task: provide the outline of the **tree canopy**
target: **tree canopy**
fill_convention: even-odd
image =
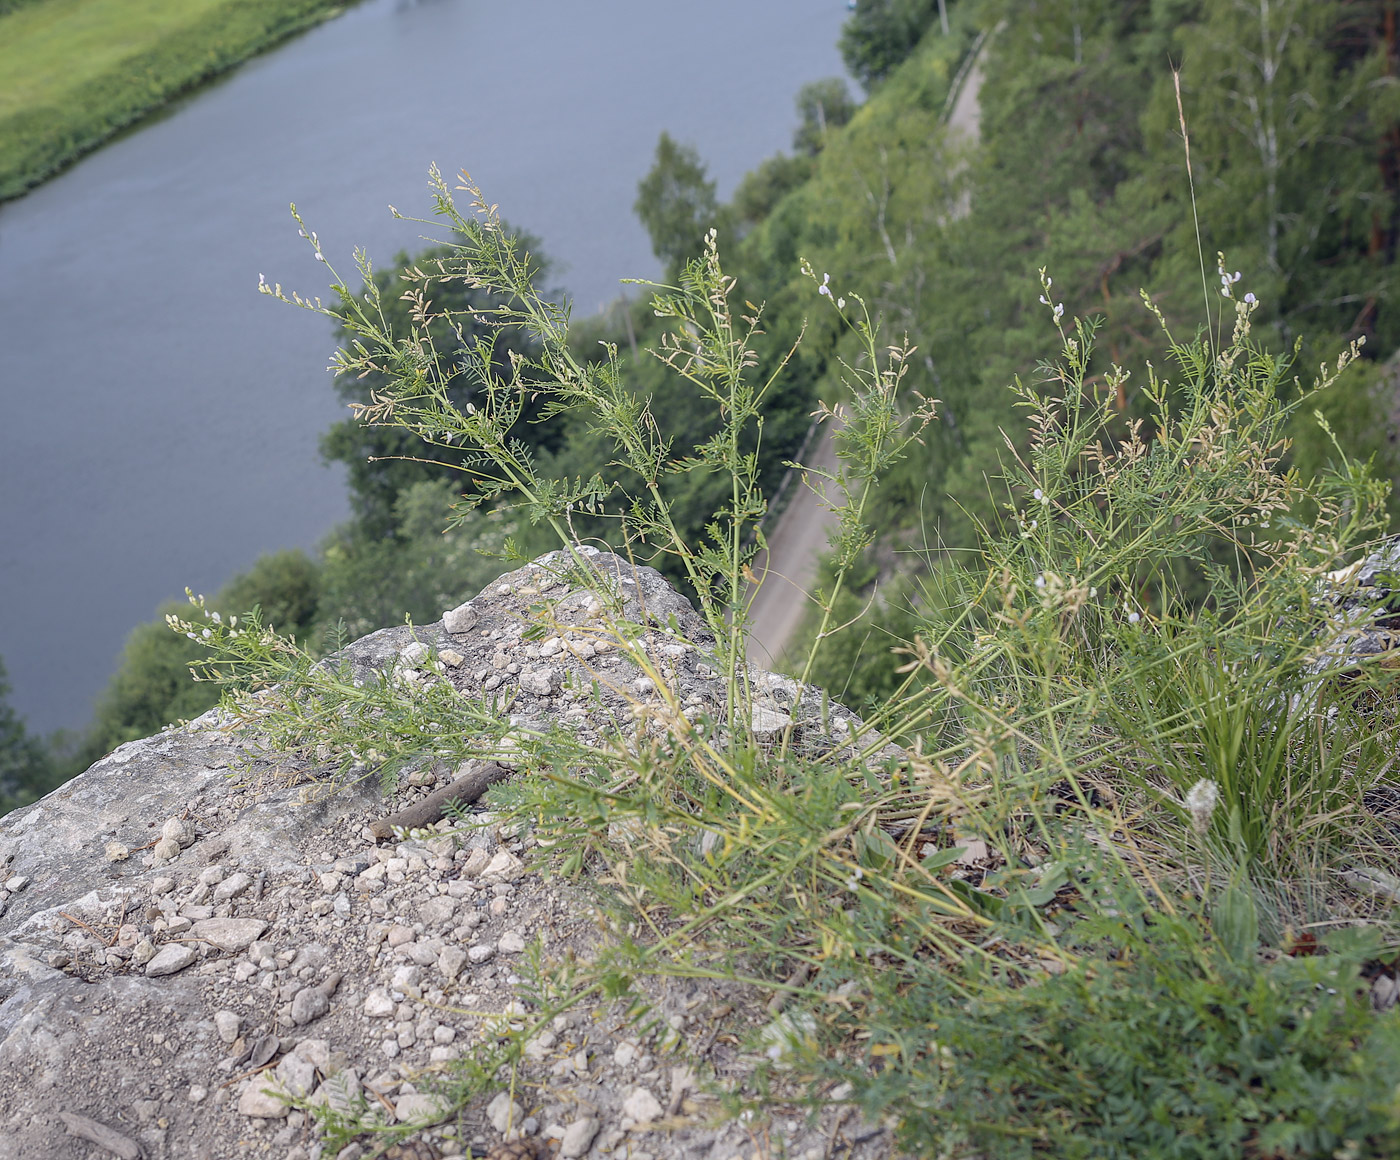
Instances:
[[[35,800],[57,784],[57,774],[50,756],[41,741],[28,732],[24,722],[9,703],[10,688],[4,663],[0,659],[0,814]]]
[[[715,224],[718,207],[715,182],[708,177],[706,167],[694,146],[679,144],[664,130],[658,141],[652,168],[640,181],[634,209],[651,238],[653,251],[665,268],[668,280],[674,281],[682,264],[700,253],[704,232]]]

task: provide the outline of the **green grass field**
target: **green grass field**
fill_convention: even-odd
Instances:
[[[296,32],[339,11],[345,0],[33,0],[0,15],[0,199],[19,195],[168,101]]]

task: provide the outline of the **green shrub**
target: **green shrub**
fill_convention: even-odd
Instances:
[[[1260,960],[1252,943],[1237,959],[1198,914],[1173,912],[1130,897],[1116,899],[1118,914],[1081,923],[1082,957],[1055,976],[1033,967],[984,981],[970,1002],[933,971],[911,990],[876,982],[883,1041],[900,1045],[899,1066],[881,1068],[861,1086],[871,1110],[901,1109],[903,1136],[916,1155],[963,1148],[1007,1160],[1036,1156],[1114,1160],[1165,1158],[1392,1156],[1400,1147],[1400,1107],[1393,1076],[1400,1049],[1400,1016],[1375,1014],[1352,947],[1327,955]]]

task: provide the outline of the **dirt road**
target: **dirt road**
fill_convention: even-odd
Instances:
[[[752,623],[748,640],[747,654],[751,664],[773,669],[782,669],[788,643],[812,602],[809,595],[816,576],[820,554],[827,548],[828,536],[837,524],[837,517],[802,480],[792,482],[796,489],[787,507],[767,533],[768,549],[755,560],[753,570],[763,581],[751,607]],[[829,430],[825,426],[808,457],[810,466],[835,473],[838,464]]]
[[[794,634],[807,611],[815,605],[810,596],[820,557],[837,522],[836,514],[801,480],[795,480],[795,494],[767,534],[768,548],[754,563],[754,572],[763,580],[751,607],[752,622],[746,651],[751,664],[778,670],[800,659],[787,653]],[[979,94],[983,76],[981,62],[985,38],[978,42],[953,87],[954,101],[946,119],[949,140],[960,144],[976,142],[979,132]],[[838,465],[829,430],[824,426],[806,461],[810,466],[835,473]],[[963,216],[969,207],[965,199],[955,208],[955,216]]]

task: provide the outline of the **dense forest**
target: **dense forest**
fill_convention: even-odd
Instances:
[[[859,0],[843,32],[841,52],[863,100],[840,78],[819,82],[798,93],[792,150],[759,162],[724,204],[695,150],[663,134],[650,172],[639,176],[636,210],[672,276],[713,228],[741,298],[764,305],[761,354],[771,367],[800,337],[797,353],[767,400],[760,455],[770,493],[807,434],[816,401],[836,399],[841,360],[856,357],[798,269],[803,258],[915,347],[908,388],[938,402],[938,422],[883,486],[881,531],[847,611],[866,624],[819,660],[818,681],[851,700],[879,697],[890,687],[897,645],[943,554],[959,550],[1001,515],[997,480],[1018,422],[1009,385],[1053,353],[1037,271],[1045,267],[1066,313],[1098,319],[1098,382],[1114,363],[1165,365],[1168,356],[1142,292],[1182,339],[1220,325],[1221,289],[1259,301],[1254,332],[1282,355],[1296,350],[1300,378],[1359,338],[1366,357],[1327,398],[1326,419],[1340,446],[1396,478],[1394,361],[1400,334],[1394,283],[1400,227],[1400,97],[1395,0]],[[546,550],[544,533],[513,518],[508,503],[443,518],[470,458],[446,465],[401,434],[342,422],[324,435],[322,455],[348,465],[353,517],[311,555],[293,551],[262,558],[209,602],[232,614],[259,605],[264,619],[322,648],[407,617],[427,622],[503,568],[502,555]],[[24,803],[123,742],[205,710],[217,694],[187,676],[199,645],[173,633],[159,618],[136,629],[86,735],[38,742],[0,701],[0,809]],[[632,385],[672,433],[694,439],[705,423],[699,402],[644,349],[659,336],[653,311],[643,297],[575,325],[579,357],[592,357],[600,341],[618,345]],[[523,415],[516,431],[547,474],[570,479],[610,470],[585,417]],[[974,68],[980,71],[980,144],[970,148],[947,133],[948,109]],[[700,476],[674,476],[676,515],[691,532],[701,529],[719,501]],[[1316,423],[1298,427],[1290,465],[1307,474],[1323,468],[1334,448]],[[1131,378],[1114,400],[1126,425],[1146,411]],[[346,403],[368,397],[374,379],[338,383]],[[616,524],[581,516],[577,533],[606,536]],[[385,303],[409,323],[384,273]],[[475,387],[466,380],[449,385],[464,404]],[[530,245],[547,274],[547,241]]]

